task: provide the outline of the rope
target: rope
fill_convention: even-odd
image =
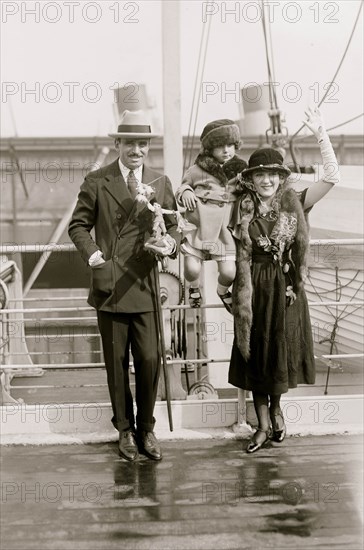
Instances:
[[[317,106],[320,107],[323,102],[331,89],[336,77],[340,70],[347,53],[353,37],[359,18],[363,5],[363,0],[362,0],[354,23],[352,30],[350,34],[349,39],[343,54],[337,69],[323,97]],[[303,123],[300,128],[294,133],[290,140],[290,151],[294,165],[296,170],[299,170],[299,167],[297,163],[296,158],[293,147],[293,141],[295,138],[301,131],[305,126]]]
[[[195,104],[198,78],[199,69],[201,60],[202,47],[203,43],[206,26],[204,24],[201,38],[199,52],[197,65],[195,79],[194,87],[192,104],[191,109],[189,121],[188,131],[186,145],[184,160],[183,168],[183,172],[185,171],[186,167],[187,156],[187,152],[189,147],[189,142],[191,133],[191,129],[193,113]]]
[[[331,88],[334,83],[335,79],[339,72],[345,58],[351,42],[356,28],[363,5],[363,0],[362,0],[357,14],[356,19],[347,44],[338,67],[325,93],[318,105],[319,108],[323,103],[329,92]],[[293,140],[295,137],[305,126],[303,123],[301,126],[291,138]]]
[[[204,55],[203,59],[201,75],[200,81],[199,92],[198,96],[200,99],[202,88],[202,83],[205,65],[206,62],[207,50],[209,39],[212,18],[209,19],[209,20],[206,39]],[[198,115],[200,102],[198,100],[196,111],[193,131],[189,159],[189,165],[191,165],[192,161],[192,153],[195,137],[197,122]]]
[[[361,114],[351,118],[351,119],[346,120],[346,121],[336,125],[327,129],[327,132],[332,131],[330,130],[336,129],[347,124],[364,116],[364,113],[361,113]],[[295,138],[295,141],[300,140],[302,140],[301,141],[312,137],[312,135],[305,135],[307,136],[303,136]]]
[[[262,0],[262,22],[264,38],[266,59],[268,72],[269,88],[269,94],[271,109],[278,109],[277,99],[274,87],[272,84],[273,80],[271,66],[269,57],[269,53],[267,35],[267,30],[265,18],[265,12],[264,1]],[[273,56],[271,52],[272,60],[273,64]]]
[[[183,165],[183,172],[185,172],[187,166],[191,165],[192,153],[195,135],[199,105],[199,99],[201,94],[202,84],[207,52],[208,43],[212,19],[210,16],[207,26],[203,24],[203,27],[200,44],[198,60],[197,64],[192,103],[189,122],[188,132]],[[190,142],[191,134],[191,129],[194,110],[195,110],[195,114],[192,137]],[[200,82],[198,77],[200,72]],[[203,57],[202,64],[201,61],[202,55]],[[197,93],[197,88],[199,89],[198,94]]]
[[[339,306],[336,307],[336,313],[334,313],[326,306],[326,310],[333,319],[333,326],[329,336],[319,340],[319,344],[330,343],[330,349],[329,354],[332,356],[333,350],[338,351],[338,344],[336,340],[339,327],[339,322],[356,312],[360,307],[356,307],[353,311],[347,311],[348,305],[339,313]],[[335,292],[336,297],[336,301],[340,301],[343,289],[348,286],[356,279],[360,272],[358,269],[355,274],[346,284],[342,284],[339,277],[339,268],[335,266],[335,280],[336,284],[334,289],[318,292],[309,273],[308,278],[313,291],[320,300],[323,301],[321,296],[330,292]],[[353,301],[361,289],[364,284],[360,284],[349,301]],[[327,390],[330,372],[330,365],[327,374],[325,389],[325,395]],[[339,362],[339,367],[341,367],[341,362]]]
[[[16,153],[14,145],[10,145],[9,150],[10,155],[13,160],[14,160],[16,166],[17,172],[19,175],[25,195],[28,200],[29,198],[29,194],[26,185],[23,172],[21,167],[19,163],[18,157]],[[14,181],[14,186],[15,184],[15,179]]]

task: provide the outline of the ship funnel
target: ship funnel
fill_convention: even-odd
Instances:
[[[122,114],[125,110],[133,111],[142,110],[148,115],[152,123],[153,131],[159,133],[160,131],[160,123],[156,116],[156,108],[155,101],[148,96],[146,85],[133,82],[129,82],[122,86],[114,89],[114,101],[113,105],[114,109],[114,116],[117,124],[119,121]]]
[[[269,87],[266,85],[254,84],[244,86],[241,90],[241,97],[242,101],[240,105],[240,115],[241,117],[238,123],[242,135],[249,136],[265,135],[267,130],[270,126],[268,111],[270,110],[269,91]]]

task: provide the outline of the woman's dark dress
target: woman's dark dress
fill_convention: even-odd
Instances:
[[[229,383],[243,389],[273,395],[284,393],[300,384],[315,384],[315,368],[310,320],[306,296],[304,290],[298,292],[296,301],[291,305],[287,305],[286,289],[290,282],[290,273],[284,274],[281,266],[278,262],[274,263],[272,253],[264,251],[257,243],[257,238],[262,235],[269,236],[276,222],[259,217],[253,219],[249,227],[249,232],[252,242],[252,266],[251,271],[253,291],[252,301],[253,321],[250,340],[251,352],[249,361],[245,361],[234,340],[229,371]],[[300,197],[303,203],[305,193]]]

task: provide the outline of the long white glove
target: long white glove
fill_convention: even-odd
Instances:
[[[321,113],[318,108],[313,109],[309,108],[305,113],[308,119],[304,123],[313,133],[317,138],[321,153],[324,173],[322,180],[332,184],[338,184],[340,181],[339,165],[329,137],[326,131]]]

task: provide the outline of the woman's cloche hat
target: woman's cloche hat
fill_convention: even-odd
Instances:
[[[283,158],[281,154],[276,149],[263,147],[253,152],[249,159],[248,167],[241,172],[242,176],[249,174],[256,170],[263,170],[268,171],[279,172],[287,176],[291,173],[290,169],[283,164]]]
[[[118,126],[117,133],[107,134],[111,137],[116,138],[143,139],[147,139],[157,137],[158,134],[152,133],[150,123],[146,115],[142,110],[134,111],[125,110],[122,115],[120,122]]]

